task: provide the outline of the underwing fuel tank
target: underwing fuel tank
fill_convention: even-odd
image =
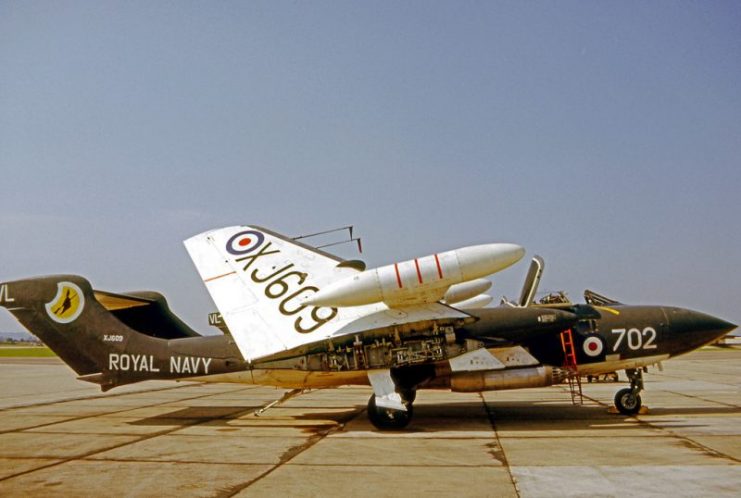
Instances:
[[[381,302],[391,307],[396,307],[435,302],[441,300],[451,286],[483,277],[500,271],[512,265],[521,259],[526,251],[521,246],[507,243],[496,243],[466,247],[372,269],[345,278],[326,286],[305,300],[306,305],[338,307],[366,305]]]
[[[446,291],[444,297],[445,303],[450,305],[460,303],[480,295],[487,291],[492,285],[491,281],[484,279],[477,279],[453,285]]]
[[[474,309],[483,308],[490,304],[493,300],[493,297],[487,294],[482,294],[472,298],[462,301],[456,303],[452,305],[455,308],[463,310],[470,310]]]

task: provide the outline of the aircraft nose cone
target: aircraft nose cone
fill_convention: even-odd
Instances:
[[[675,334],[681,334],[683,338],[683,345],[687,347],[695,348],[710,342],[723,336],[737,327],[737,325],[707,314],[690,310],[678,308],[671,308],[667,310],[671,331]]]
[[[736,325],[716,317],[703,313],[690,311],[689,314],[691,318],[689,321],[692,327],[699,332],[704,332],[723,335],[737,327]]]
[[[723,331],[723,334],[726,334],[737,328],[737,325],[727,321],[714,317],[708,315],[709,321],[711,323],[711,327],[717,329],[715,330]]]

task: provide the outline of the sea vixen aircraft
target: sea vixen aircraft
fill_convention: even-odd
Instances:
[[[635,414],[641,406],[642,368],[695,349],[731,331],[736,325],[699,312],[668,306],[627,306],[586,290],[586,304],[576,304],[560,299],[545,305],[532,302],[544,264],[535,256],[519,300],[487,309],[489,281],[482,278],[512,265],[523,257],[524,250],[515,244],[488,244],[463,248],[367,270],[361,261],[345,260],[258,226],[235,226],[203,232],[184,242],[230,334],[202,337],[171,312],[164,297],[156,292],[111,293],[93,289],[85,278],[73,275],[46,276],[0,283],[0,304],[59,355],[83,380],[99,384],[103,390],[150,379],[188,379],[206,382],[237,382],[300,389],[350,385],[370,385],[374,391],[368,403],[368,418],[379,429],[400,429],[410,422],[417,389],[431,388],[467,392],[548,386],[581,375],[595,375],[625,369],[631,386],[617,392],[614,403],[623,414]]]

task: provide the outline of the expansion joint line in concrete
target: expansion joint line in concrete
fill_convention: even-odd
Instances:
[[[109,394],[98,394],[82,396],[67,398],[63,400],[46,401],[42,402],[17,405],[0,408],[0,413],[7,411],[44,406],[48,406],[66,402],[90,400],[90,399],[113,398],[134,395],[141,393],[149,393],[187,388],[190,387],[198,386],[198,383],[190,383],[183,385],[169,386],[138,391],[131,391]]]
[[[266,471],[254,478],[244,483],[236,485],[217,494],[214,498],[228,498],[233,496],[248,488],[257,482],[270,475],[276,470],[289,462],[297,456],[309,449],[329,435],[342,430],[347,423],[353,420],[365,410],[363,409],[357,409],[354,414],[338,425],[322,431],[318,431],[318,433],[310,437],[303,443],[288,449],[281,457],[278,463]],[[266,404],[263,408],[267,407],[275,402],[271,402]],[[257,413],[260,409],[255,410]]]
[[[666,379],[664,378],[679,380],[686,380],[686,377],[675,375],[669,374],[665,372],[651,372],[651,376],[656,379],[660,381]],[[733,387],[733,388],[737,387],[736,384],[727,382],[721,382],[717,380],[714,380],[714,383],[719,385]]]
[[[717,404],[726,407],[736,409],[741,409],[741,406],[737,405],[713,400],[699,396],[690,395],[682,392],[668,390],[664,392],[666,392],[696,400]]]
[[[485,399],[483,393],[478,393],[481,399],[488,417],[491,426],[494,434],[495,443],[501,452],[501,462],[506,468],[513,488],[518,498],[522,496],[516,479],[513,474],[506,455],[504,448],[501,443],[496,425],[495,416]]]
[[[689,437],[678,434],[674,432],[669,428],[656,425],[647,420],[642,419],[639,414],[631,416],[625,416],[633,419],[639,424],[652,429],[665,433],[667,437],[675,438],[682,441],[686,446],[715,457],[729,460],[735,463],[741,463],[741,460],[730,455],[721,452],[707,446]],[[688,397],[732,407],[736,407],[733,405],[727,405],[723,403],[717,402],[672,391],[665,391],[674,394],[680,394]],[[585,398],[607,408],[610,406],[594,398],[584,395]]]

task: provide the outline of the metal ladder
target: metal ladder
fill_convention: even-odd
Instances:
[[[567,380],[573,405],[579,405],[583,404],[583,398],[581,378],[578,372],[576,353],[574,346],[572,330],[566,328],[560,335],[562,347],[564,354],[564,362],[563,366],[567,373]]]

